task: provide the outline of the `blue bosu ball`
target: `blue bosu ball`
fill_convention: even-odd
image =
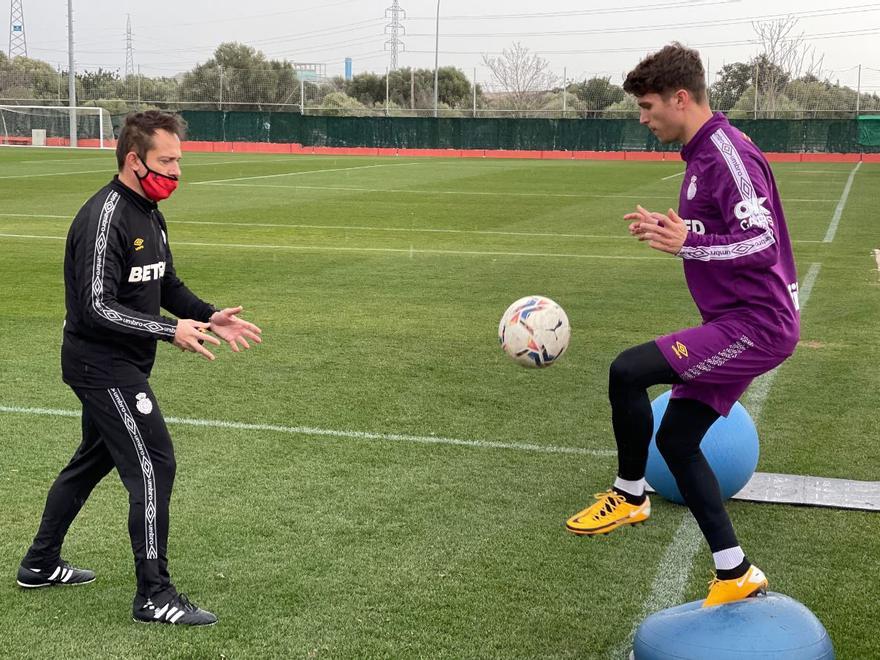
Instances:
[[[829,635],[817,617],[801,603],[784,595],[771,592],[765,595],[707,608],[701,607],[703,601],[696,601],[658,612],[645,619],[636,631],[632,659],[637,660],[832,660],[835,656]]]
[[[759,443],[757,431],[751,417],[743,406],[737,401],[726,418],[721,416],[710,428],[701,442],[701,449],[718,480],[722,496],[726,500],[743,488],[755,472],[759,456]],[[652,402],[654,428],[646,468],[646,479],[652,488],[666,499],[681,504],[685,503],[674,479],[656,445],[656,434],[667,407],[671,392],[667,391]]]

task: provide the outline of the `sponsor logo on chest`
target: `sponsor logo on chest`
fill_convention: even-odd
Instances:
[[[156,263],[142,266],[132,266],[127,282],[134,283],[146,282],[160,279],[164,276],[166,265],[166,261],[161,261]]]

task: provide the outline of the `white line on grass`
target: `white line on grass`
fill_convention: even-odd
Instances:
[[[274,223],[251,223],[208,221],[179,221],[170,222],[173,224],[210,225],[248,227],[331,230],[362,231],[405,232],[490,235],[529,237],[573,238],[600,239],[617,239],[632,240],[629,235],[608,235],[526,232],[518,232],[487,230],[473,230],[434,228],[375,227],[377,226],[292,224]],[[49,217],[65,217],[63,216],[45,216]]]
[[[703,538],[699,528],[689,511],[685,511],[678,527],[660,563],[651,587],[651,591],[642,608],[641,613],[630,632],[608,655],[609,660],[621,660],[627,658],[632,647],[632,642],[636,628],[647,615],[681,603],[693,566],[693,560],[701,545]]]
[[[38,239],[57,240],[61,241],[66,240],[66,237],[60,236],[31,235],[23,234],[16,234],[0,233],[0,238],[9,238],[32,239]]]
[[[67,176],[84,174],[107,173],[116,173],[118,169],[101,169],[103,170],[80,171],[53,173],[27,174],[28,175],[8,175],[0,176],[0,179],[27,179],[40,177],[63,176]]]
[[[509,191],[511,192],[489,191],[403,189],[368,188],[364,187],[338,186],[295,185],[244,183],[223,183],[210,181],[198,182],[192,185],[208,185],[226,187],[261,188],[281,189],[294,191],[305,190],[376,193],[381,193],[429,195],[449,195],[472,196],[561,198],[584,199],[669,199],[669,194],[656,195],[632,194],[563,193]],[[788,198],[787,201],[796,202],[828,202],[837,201],[832,199],[799,198]],[[317,170],[313,172],[328,171],[332,170]]]
[[[262,244],[217,243],[175,241],[175,246],[189,246],[219,248],[287,250],[312,251],[385,253],[424,254],[459,256],[495,256],[558,258],[612,260],[651,260],[675,263],[675,261],[666,257],[660,257],[629,255],[607,255],[585,254],[515,252],[499,251],[471,251],[395,248],[384,248],[333,246],[280,245]],[[66,236],[54,236],[0,233],[0,238],[40,239],[53,240],[66,240]]]
[[[850,192],[855,175],[861,165],[861,161],[859,161],[850,173],[840,199],[838,203],[823,242],[829,243],[833,241],[835,235],[845,206]]]
[[[73,215],[62,215],[40,214],[11,213],[10,213],[0,213],[0,217],[17,217],[40,218],[67,219],[69,220],[73,218]]]
[[[560,454],[583,455],[598,457],[612,457],[617,455],[616,449],[594,449],[525,443],[462,439],[434,436],[421,436],[393,433],[381,433],[317,428],[313,427],[247,423],[202,419],[165,417],[167,423],[199,427],[271,432],[295,435],[318,436],[362,440],[372,440],[421,444],[449,445],[488,449],[524,451],[548,454]],[[0,413],[50,417],[62,417],[79,418],[82,412],[74,410],[4,406],[0,405]]]
[[[689,511],[685,511],[684,516],[670,543],[659,566],[651,587],[651,591],[629,633],[613,650],[608,657],[616,660],[627,657],[637,627],[648,615],[680,603],[693,568],[694,559],[702,544],[703,538],[698,526]],[[776,376],[778,368],[756,379],[748,392],[746,401],[753,420],[757,422]],[[800,305],[801,311],[805,307],[819,273],[821,263],[812,263],[804,280],[803,285],[800,289]]]
[[[106,160],[110,158],[114,158],[116,156],[109,154],[105,155],[97,155],[84,158],[70,157],[72,158],[50,159],[24,160],[19,162],[22,164],[39,164],[55,162],[71,163],[88,162],[96,162]]]
[[[239,222],[201,221],[173,220],[170,224],[204,225],[211,226],[248,227],[290,229],[309,229],[355,231],[413,232],[422,233],[438,233],[511,236],[531,238],[543,237],[552,238],[572,238],[608,240],[631,240],[631,236],[623,235],[575,234],[543,232],[512,232],[489,230],[467,230],[435,228],[376,227],[372,226],[342,225],[325,225]],[[73,215],[62,215],[19,213],[0,213],[0,217],[16,217],[61,219],[70,220]],[[822,240],[793,240],[792,243],[822,243]]]
[[[395,167],[405,167],[421,164],[416,162],[407,162],[409,163],[385,164],[378,164],[350,167],[309,170],[275,174],[232,178],[216,180],[190,182],[189,185],[205,185],[226,184],[237,181],[242,181],[283,177],[299,176],[313,174],[380,168]]]
[[[671,175],[660,178],[664,181],[667,180],[684,175],[684,171],[682,171]]]

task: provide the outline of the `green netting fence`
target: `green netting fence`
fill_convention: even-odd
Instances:
[[[859,116],[858,123],[858,136],[859,144],[866,150],[871,150],[875,151],[880,150],[880,115]]]
[[[552,150],[565,151],[675,151],[677,146],[660,144],[652,134],[635,119],[606,119],[438,118],[408,117],[350,117],[303,115],[295,113],[195,111],[185,111],[181,113],[188,123],[188,138],[192,140],[224,142],[231,141],[297,143],[305,146],[452,149]],[[797,153],[805,152],[830,153],[880,152],[880,121],[872,123],[863,119],[760,119],[731,121],[765,151]]]

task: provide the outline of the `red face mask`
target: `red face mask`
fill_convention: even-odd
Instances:
[[[147,172],[144,176],[136,175],[146,196],[154,202],[159,202],[169,197],[177,187],[179,182],[178,177],[165,175],[158,173],[147,166],[143,159],[139,159],[147,170]]]

